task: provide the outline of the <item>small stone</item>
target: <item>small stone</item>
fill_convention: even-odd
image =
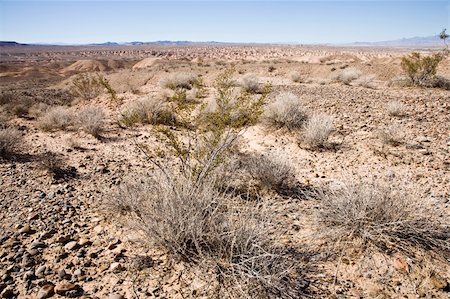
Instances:
[[[43,265],[39,267],[38,267],[35,272],[35,276],[39,277],[43,277],[45,276],[44,272],[45,274],[46,267],[47,266]]]
[[[437,289],[444,289],[446,288],[448,284],[446,280],[442,277],[439,276],[435,274],[433,274],[430,279],[433,286]]]
[[[78,241],[78,244],[81,246],[89,245],[91,243],[89,239],[84,238],[80,238]]]
[[[64,269],[60,269],[58,272],[58,277],[62,279],[67,275]]]
[[[123,269],[122,265],[120,263],[116,262],[115,262],[111,264],[109,268],[113,273],[117,273],[122,271]]]
[[[47,245],[43,242],[39,241],[34,241],[33,243],[32,241],[31,247],[32,249],[41,248],[45,248],[46,246]]]
[[[36,297],[38,299],[43,299],[48,298],[52,296],[53,296],[54,292],[54,285],[50,283],[48,283],[41,287],[41,288],[38,293]]]
[[[31,228],[29,224],[27,224],[23,226],[19,231],[19,233],[24,234],[30,234],[32,232]]]
[[[81,269],[78,269],[74,271],[73,274],[75,276],[81,276],[83,273]]]
[[[77,248],[78,244],[76,241],[73,241],[69,242],[63,247],[67,250],[73,250]]]
[[[125,297],[123,295],[119,294],[111,294],[109,297],[109,299],[125,299]]]
[[[2,299],[3,298],[10,298],[14,296],[14,289],[10,286],[7,287],[2,291],[0,295]]]
[[[80,286],[71,283],[65,282],[61,282],[55,285],[54,290],[58,295],[66,295],[66,293],[73,290],[77,290],[79,287]]]

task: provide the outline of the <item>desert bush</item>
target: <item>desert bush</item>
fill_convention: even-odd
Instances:
[[[401,116],[405,115],[407,107],[402,103],[398,101],[391,101],[386,105],[386,109],[390,116]]]
[[[302,137],[304,142],[311,148],[319,148],[324,147],[329,137],[333,130],[334,116],[323,113],[315,113],[310,117],[306,123]]]
[[[318,196],[320,200],[320,208],[318,214],[318,223],[327,229],[322,229],[328,237],[337,242],[354,246],[352,241],[359,238],[365,246],[374,245],[384,251],[399,250],[411,255],[411,248],[421,248],[425,250],[433,250],[448,256],[450,247],[450,226],[444,214],[444,209],[426,198],[419,198],[412,189],[401,186],[395,186],[390,182],[363,180],[356,182],[351,181],[342,183],[340,187],[321,192]]]
[[[22,143],[22,135],[17,129],[9,128],[0,128],[0,157],[5,157],[13,153],[19,149]]]
[[[414,85],[430,87],[433,78],[436,74],[437,68],[439,64],[445,57],[442,53],[437,53],[432,55],[426,56],[422,56],[419,52],[414,52],[407,56],[402,57],[401,64],[402,69]]]
[[[174,125],[176,122],[176,116],[170,109],[167,103],[161,100],[149,97],[145,98],[139,99],[128,104],[122,112],[121,115],[120,122],[127,126],[133,126],[137,123],[157,125],[157,124],[168,125]]]
[[[375,76],[373,75],[364,75],[354,80],[354,84],[357,86],[359,86],[367,88],[371,88],[371,89],[375,88],[375,86],[374,82]]]
[[[295,71],[290,74],[291,81],[292,80],[294,82],[299,83],[303,83],[305,79],[305,76],[300,73],[301,72]]]
[[[118,97],[117,94],[116,90],[112,87],[108,79],[104,78],[104,77],[99,75],[98,77],[98,81],[100,85],[104,87],[109,95],[110,96],[111,104],[115,105],[119,105],[123,102],[123,98],[122,97]]]
[[[361,73],[359,70],[352,68],[346,68],[338,75],[336,79],[337,81],[342,83],[348,85],[353,81],[361,77]]]
[[[162,80],[162,86],[170,89],[174,89],[181,88],[190,90],[193,87],[197,80],[197,76],[195,74],[189,73],[174,73]]]
[[[402,128],[398,125],[393,124],[387,126],[381,130],[380,129],[379,136],[383,144],[392,145],[392,146],[396,146],[400,145],[403,141],[404,137],[404,132]]]
[[[85,107],[79,111],[77,115],[77,123],[80,128],[85,132],[94,136],[95,137],[99,137],[102,132],[103,132],[104,128],[105,121],[106,115],[103,109],[96,107]]]
[[[291,93],[281,93],[276,97],[275,101],[267,106],[264,116],[268,123],[273,125],[277,127],[285,127],[289,129],[294,129],[301,128],[307,119],[307,113],[301,102],[299,100],[297,96]]]
[[[91,74],[85,73],[77,75],[72,81],[71,84],[72,84],[70,89],[73,95],[80,98],[84,100],[89,100],[95,98],[100,95],[104,88],[101,82],[101,78],[99,76],[95,76]]]
[[[73,125],[74,121],[74,116],[75,116],[74,112],[70,109],[66,107],[61,106],[57,106],[50,109],[43,115],[38,119],[38,125],[42,130],[47,131],[51,131],[60,129],[63,130]]]
[[[44,115],[50,108],[50,107],[48,104],[40,102],[33,105],[29,108],[28,113],[31,116],[35,118],[38,118]]]
[[[245,76],[241,79],[241,86],[246,92],[251,93],[260,93],[262,89],[258,79],[255,75],[250,74]]]
[[[277,191],[281,191],[289,189],[292,187],[295,181],[295,177],[293,169],[287,160],[283,156],[271,154],[269,155],[251,156],[244,160],[245,167],[251,176],[258,181],[259,181],[262,186]]]
[[[450,80],[442,76],[434,76],[430,83],[431,86],[437,88],[445,89],[446,90],[450,90]]]

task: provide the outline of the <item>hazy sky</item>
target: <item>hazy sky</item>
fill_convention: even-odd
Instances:
[[[266,1],[110,1],[42,1],[0,0],[0,40],[9,40],[27,43],[48,42],[76,43],[171,40],[249,42],[335,43],[359,41],[376,41],[418,36],[427,36],[439,33],[442,28],[450,28],[450,1]]]

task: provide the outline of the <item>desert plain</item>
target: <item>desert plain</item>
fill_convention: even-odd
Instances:
[[[1,129],[14,137],[0,159],[0,298],[234,298],[448,298],[450,290],[449,220],[450,212],[450,90],[410,86],[405,81],[400,59],[414,50],[427,54],[438,51],[433,49],[280,45],[235,45],[193,44],[189,45],[94,46],[1,46],[0,51]],[[236,136],[227,158],[225,178],[215,178],[223,187],[210,198],[233,197],[233,208],[242,206],[236,223],[253,213],[258,214],[248,224],[262,230],[255,235],[267,235],[261,244],[268,242],[292,262],[283,274],[271,272],[275,264],[231,275],[225,263],[210,260],[216,252],[210,248],[201,256],[198,243],[192,260],[174,249],[152,239],[153,231],[145,226],[149,219],[135,219],[125,214],[134,208],[118,202],[129,196],[135,208],[153,209],[141,200],[168,200],[171,191],[162,192],[160,183],[143,183],[148,177],[162,180],[161,169],[177,169],[183,162],[169,137],[173,136],[190,146],[211,127],[193,124],[198,119],[205,123],[218,106],[218,77],[228,75],[226,90],[239,107],[238,101],[261,101],[242,112],[246,121],[229,127]],[[338,207],[340,197],[365,196],[365,213],[389,220],[373,223],[361,221],[347,202]],[[322,129],[328,131],[320,142],[311,142],[306,128],[316,119],[320,127],[324,118],[328,120]],[[436,70],[439,76],[450,78],[450,60],[447,56]],[[400,200],[372,206],[372,201],[385,196],[384,192]],[[347,185],[358,185],[346,194],[330,191]],[[147,214],[165,225],[170,216]],[[249,121],[245,117],[255,107],[257,115]],[[402,231],[402,227],[418,229],[410,233]],[[222,228],[223,232],[232,233],[230,228]]]

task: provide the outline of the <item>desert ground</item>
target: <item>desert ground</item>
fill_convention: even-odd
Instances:
[[[216,45],[154,46],[71,47],[67,46],[0,46],[1,135],[9,142],[0,159],[0,293],[2,298],[322,298],[450,298],[450,90],[407,85],[400,60],[413,49],[284,45]],[[220,133],[219,146],[225,132],[234,133],[232,143],[214,168],[191,191],[193,170],[179,170],[180,166],[204,165],[189,156],[198,148],[216,150],[217,143],[208,141],[209,131]],[[212,208],[210,202],[200,215],[191,213],[185,203],[203,196],[220,208]],[[213,116],[223,121],[225,113],[219,109],[220,87],[230,99],[231,122],[213,122]],[[450,79],[450,57],[440,63],[436,74]],[[231,253],[217,253],[216,245],[231,251],[244,248],[245,262]],[[228,219],[210,231],[215,213]],[[173,186],[164,185],[166,172],[172,175]],[[180,239],[187,230],[195,231],[188,241]],[[183,200],[173,205],[171,196],[180,193]],[[206,242],[215,231],[221,240]],[[228,85],[216,83],[226,73]],[[241,247],[234,245],[250,234]],[[438,50],[419,50],[425,55]],[[189,150],[176,148],[177,141]]]

